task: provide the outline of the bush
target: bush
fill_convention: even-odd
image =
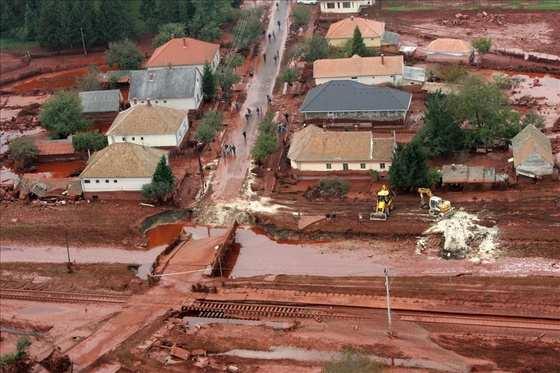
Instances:
[[[490,50],[492,43],[492,42],[491,38],[490,38],[481,37],[474,40],[473,39],[472,46],[480,53],[486,53]]]
[[[318,34],[315,34],[309,39],[305,42],[303,49],[303,58],[308,62],[314,62],[315,60],[322,59],[329,57],[329,46],[326,38]]]
[[[99,71],[96,65],[91,65],[88,70],[88,73],[83,77],[78,80],[78,89],[81,91],[92,91],[101,89],[101,85],[98,80]]]
[[[442,80],[449,83],[457,83],[463,79],[468,75],[468,70],[464,66],[460,65],[446,65],[444,66],[440,66],[436,69],[434,73],[438,77]]]
[[[229,98],[233,85],[240,81],[240,77],[236,74],[231,66],[222,65],[215,74],[216,80],[221,89],[223,94],[225,98]]]
[[[38,155],[38,150],[36,146],[31,139],[25,137],[21,137],[13,140],[9,143],[9,156],[15,163],[17,169],[24,169],[30,166],[37,157]]]
[[[282,72],[281,77],[281,81],[286,82],[290,85],[292,85],[299,78],[298,75],[297,71],[293,68],[287,68]]]
[[[533,125],[538,128],[543,129],[545,126],[545,118],[542,116],[532,111],[526,114],[523,118],[521,123],[521,127],[523,127],[523,128],[528,125]]]
[[[276,151],[277,147],[277,138],[274,126],[272,122],[272,117],[269,113],[264,120],[259,125],[259,131],[258,136],[252,151],[252,155],[257,163],[261,163],[265,161],[268,156]]]
[[[224,65],[228,66],[234,69],[242,65],[243,65],[244,60],[243,56],[237,53],[236,53],[228,55],[224,59]]]
[[[75,134],[72,138],[72,141],[74,149],[79,152],[84,152],[88,151],[94,152],[100,150],[104,148],[108,145],[107,137],[100,133],[96,132],[84,132]]]
[[[493,79],[494,83],[498,88],[506,90],[516,88],[520,83],[520,79],[518,78],[514,78],[504,74],[496,74]]]
[[[394,155],[391,167],[389,171],[389,177],[392,188],[396,190],[409,191],[414,190],[419,187],[425,187],[430,185],[429,174],[429,170],[426,161],[426,157],[421,146],[418,142],[414,141],[406,145],[398,145],[397,150]]]
[[[111,66],[116,66],[122,70],[134,70],[139,69],[143,60],[143,55],[136,45],[131,41],[127,39],[121,41],[109,43],[109,48],[106,54],[107,63]]]
[[[0,368],[2,368],[2,372],[12,372],[10,371],[19,372],[25,372],[30,371],[30,365],[28,359],[28,349],[31,344],[30,340],[26,337],[20,337],[17,342],[16,351],[12,353],[5,354],[0,356]],[[9,369],[8,366],[12,366],[13,369]]]
[[[204,100],[209,101],[213,100],[216,94],[216,80],[211,68],[207,62],[204,66],[202,80],[202,88]]]
[[[223,118],[221,113],[216,111],[210,111],[205,113],[200,124],[197,129],[195,136],[196,140],[206,144],[210,143],[214,138],[218,132],[222,129],[223,124],[222,122]]]
[[[261,21],[262,12],[262,8],[255,8],[257,9],[244,10],[233,30],[234,40],[234,44],[239,50],[247,49],[259,38],[263,31],[263,25]]]
[[[318,183],[318,188],[322,195],[326,197],[337,197],[341,198],[345,196],[348,192],[349,186],[348,182],[338,179],[323,179]]]
[[[156,48],[164,44],[170,40],[174,38],[184,37],[187,36],[185,30],[185,23],[168,23],[160,26],[158,34],[153,38],[152,45]]]
[[[44,128],[46,128],[50,136],[56,138],[64,138],[79,131],[86,129],[88,126],[88,122],[82,118],[82,108],[80,98],[75,92],[59,91],[44,104],[40,113],[39,118]]]
[[[162,202],[166,200],[168,196],[173,190],[175,179],[171,169],[167,163],[166,157],[162,156],[152,177],[152,182],[143,186],[142,189],[142,193],[145,198],[151,201],[158,202]]]
[[[310,17],[310,12],[309,8],[303,5],[299,4],[294,7],[294,8],[292,12],[293,23],[297,28],[307,25],[309,21]]]
[[[370,360],[368,357],[351,349],[345,349],[341,358],[326,364],[323,370],[324,373],[360,373],[364,372],[373,373],[380,373],[383,371],[383,367],[379,364]]]

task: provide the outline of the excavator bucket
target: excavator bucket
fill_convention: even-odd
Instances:
[[[386,221],[388,220],[388,216],[387,213],[373,212],[370,215],[370,220],[374,221],[372,220]]]

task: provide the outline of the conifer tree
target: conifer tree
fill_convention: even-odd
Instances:
[[[202,88],[205,101],[211,101],[215,97],[216,91],[216,80],[211,68],[207,62],[204,66],[202,81]]]
[[[361,33],[358,27],[355,27],[352,40],[351,41],[351,56],[356,55],[363,57],[367,56],[368,55],[368,51],[365,44]]]

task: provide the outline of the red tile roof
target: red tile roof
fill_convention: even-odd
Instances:
[[[37,141],[35,144],[38,150],[39,155],[43,156],[52,155],[61,155],[74,154],[75,150],[72,144],[72,142],[64,140],[65,141],[57,140],[52,140],[50,141]]]
[[[184,38],[174,38],[156,49],[146,64],[146,68],[173,66],[196,65],[204,65],[206,62],[211,63],[215,55],[219,49],[219,44],[215,44],[206,42],[191,38],[186,37]]]

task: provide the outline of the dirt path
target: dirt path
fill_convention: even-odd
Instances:
[[[269,43],[266,36],[263,40],[261,49],[267,56],[266,63],[262,60],[248,86],[247,99],[241,108],[239,116],[226,136],[224,143],[236,145],[237,157],[221,159],[212,182],[213,193],[212,197],[215,202],[223,202],[230,201],[238,197],[251,163],[251,150],[255,143],[258,133],[258,124],[262,118],[256,115],[256,107],[263,111],[267,111],[267,101],[266,94],[271,95],[280,68],[279,63],[275,63],[273,59],[274,54],[278,51],[280,56],[278,60],[281,61],[287,37],[288,21],[290,3],[286,1],[278,1],[278,8],[273,6],[267,33],[274,33],[275,37]],[[254,113],[247,124],[244,116],[248,108]],[[242,132],[246,130],[247,140],[245,143]],[[279,31],[277,21],[282,23]]]

